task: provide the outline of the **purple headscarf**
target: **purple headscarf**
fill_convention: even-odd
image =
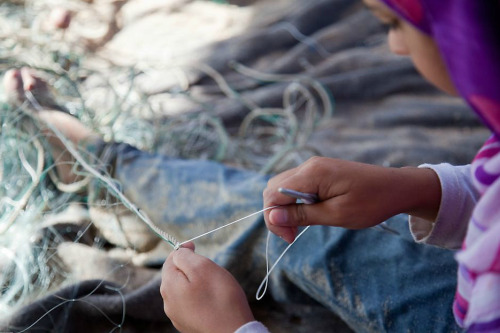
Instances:
[[[471,106],[493,132],[500,138],[500,0],[382,0],[399,15],[423,32],[431,36],[437,44],[448,68],[451,78],[460,94]]]
[[[459,93],[489,128],[493,134],[480,151],[472,163],[472,175],[474,183],[481,196],[472,214],[463,248],[457,255],[459,266],[457,291],[453,310],[458,323],[472,332],[500,332],[500,0],[381,0],[399,16],[413,25],[422,32],[432,37],[438,46],[452,80]]]

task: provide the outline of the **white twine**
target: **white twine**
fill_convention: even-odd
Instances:
[[[294,241],[287,246],[277,259],[269,270],[269,243],[271,235],[270,230],[267,235],[265,256],[266,258],[266,274],[261,283],[256,293],[256,299],[261,300],[264,296],[267,290],[269,277],[271,273],[280,261],[285,254],[295,243],[309,228],[311,226],[306,226],[297,236]],[[272,209],[280,207],[280,205],[268,207],[226,224],[222,226],[180,243],[175,244],[175,250],[179,249],[182,245],[200,238],[220,230],[236,223],[238,223],[248,218]]]
[[[256,296],[256,300],[261,300],[265,294],[267,290],[268,283],[269,277],[271,273],[282,258],[285,254],[298,239],[308,230],[310,226],[305,227],[297,236],[293,242],[288,245],[278,258],[271,268],[269,270],[269,257],[268,250],[271,233],[269,230],[266,243],[266,275],[260,285],[257,291]],[[262,288],[264,288],[262,292],[261,291]]]
[[[255,212],[251,214],[236,220],[217,228],[200,235],[183,242],[176,245],[176,249],[177,249],[181,246],[187,243],[210,234],[214,232],[218,231],[229,226],[242,221],[248,218],[256,215],[266,211],[272,209],[279,207],[280,206],[271,206],[273,207],[268,207],[259,211]]]

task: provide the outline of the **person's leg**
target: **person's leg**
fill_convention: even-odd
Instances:
[[[284,257],[271,276],[270,294],[280,302],[318,302],[338,315],[356,331],[375,331],[452,332],[458,329],[454,322],[451,310],[456,280],[456,265],[452,251],[415,243],[409,234],[406,216],[397,216],[389,221],[390,226],[400,232],[401,236],[375,229],[353,231],[329,227],[311,227]],[[187,161],[146,154],[126,145],[116,146],[114,177],[122,182],[124,192],[166,230],[178,236],[181,241],[196,236],[247,214],[260,210],[262,206],[262,192],[269,178],[252,172],[227,167],[218,163],[206,161]],[[261,215],[196,241],[198,252],[209,256],[233,273],[252,298],[265,274],[265,245],[267,230]],[[270,260],[274,261],[286,246],[285,242],[273,235],[270,244]]]
[[[414,331],[451,332],[457,329],[451,312],[456,276],[456,265],[451,251],[414,243],[408,233],[405,217],[399,216],[390,221],[391,227],[399,230],[401,237],[375,229],[352,231],[328,227],[311,227],[286,255],[271,276],[270,291],[274,298],[283,302],[306,302],[313,300],[332,310],[356,331]],[[262,190],[266,187],[267,177],[250,172],[231,168],[209,161],[186,161],[147,154],[126,145],[114,145],[115,155],[113,176],[121,183],[124,193],[166,231],[175,235],[181,241],[194,237],[247,214],[260,210],[262,206]],[[230,270],[252,297],[265,273],[265,258],[264,253],[267,231],[261,215],[195,241],[198,251]],[[271,260],[275,260],[287,244],[273,236],[270,245]]]
[[[144,211],[155,224],[181,242],[185,241],[262,209],[262,192],[267,183],[268,177],[251,171],[233,168],[212,161],[200,160],[182,160],[144,152],[126,144],[104,144],[96,153],[104,158],[105,163],[111,166],[113,178],[125,195],[129,199],[140,209]],[[256,228],[266,228],[260,216],[254,216],[219,231],[196,240],[197,252],[213,258],[221,249],[241,238],[253,237],[250,231]],[[103,191],[97,185],[96,189],[92,189],[90,198],[90,202],[98,202],[103,196]]]
[[[191,238],[238,218],[261,209],[262,203],[262,190],[266,185],[268,177],[253,172],[229,168],[217,163],[206,161],[172,159],[164,156],[149,154],[125,144],[103,142],[99,136],[74,117],[66,113],[50,109],[42,105],[42,109],[38,108],[33,110],[42,127],[41,132],[49,144],[59,179],[66,183],[72,183],[81,177],[73,172],[77,170],[85,175],[89,170],[75,169],[75,159],[66,146],[68,142],[76,148],[85,150],[81,155],[98,171],[103,173],[122,189],[124,194],[139,208],[145,211],[156,224],[173,234],[181,241]],[[46,83],[30,68],[9,70],[5,75],[3,84],[14,104],[30,103],[25,94],[31,93],[37,101],[40,97],[39,93],[47,91]],[[89,189],[91,213],[96,211],[94,207],[105,208],[105,204],[111,204],[113,213],[119,212],[120,220],[127,209],[123,207],[116,209],[116,199],[106,200],[116,195],[100,181],[95,181]],[[199,251],[204,247],[211,248],[207,254],[217,252],[217,244],[228,243],[233,236],[246,230],[258,218],[254,217],[246,221],[197,242]],[[129,230],[123,230],[123,220],[118,222],[119,226],[106,228],[114,223],[109,220],[102,225],[99,221],[94,221],[98,228],[106,229],[106,234],[140,231],[148,230],[137,217]],[[144,242],[121,242],[118,236],[118,246],[136,245],[140,247],[139,251],[150,249],[150,245],[142,246]],[[124,235],[123,239],[134,237],[131,235]],[[56,132],[60,133],[64,139],[59,137]],[[157,238],[151,232],[150,237]],[[128,217],[134,215],[129,212]]]
[[[65,183],[71,183],[79,179],[73,171],[75,160],[72,154],[68,151],[66,146],[52,130],[51,127],[55,128],[70,142],[76,147],[89,142],[99,140],[99,136],[85,126],[76,118],[66,113],[52,110],[45,110],[37,112],[37,116],[41,121],[42,129],[42,133],[46,138],[51,147],[51,153],[60,179]]]
[[[66,183],[74,182],[77,178],[72,169],[74,162],[73,156],[68,152],[66,147],[62,141],[57,137],[52,128],[58,130],[68,141],[77,146],[86,141],[98,140],[99,136],[81,123],[78,119],[64,112],[60,112],[61,108],[56,105],[53,99],[47,84],[39,75],[35,70],[26,67],[19,69],[11,69],[6,72],[3,79],[3,86],[6,93],[7,100],[12,106],[17,107],[25,103],[30,104],[27,94],[31,95],[41,109],[37,109],[33,108],[33,115],[36,115],[42,127],[41,131],[51,146],[51,151],[58,174],[61,180]]]
[[[279,302],[317,301],[337,314],[357,331],[452,331],[456,329],[450,310],[455,286],[456,265],[451,251],[415,244],[408,234],[406,222],[395,216],[391,226],[401,231],[402,237],[375,230],[353,231],[324,227],[313,227],[291,248],[271,276],[270,292]],[[191,238],[262,208],[262,191],[266,185],[268,177],[252,172],[227,167],[221,164],[208,161],[189,161],[148,154],[124,144],[102,144],[93,152],[106,155],[106,162],[113,167],[112,176],[129,198],[167,232],[173,234],[181,241]],[[264,274],[264,253],[267,231],[261,216],[255,217],[196,241],[199,252],[215,259],[217,263],[228,268],[251,293],[255,292]],[[92,133],[71,116],[59,112],[45,111],[40,113],[40,117],[62,131],[69,140],[77,144],[93,137]],[[57,159],[67,163],[59,163],[60,178],[72,181],[71,167],[72,157],[65,149],[64,145],[49,131],[45,133],[52,145]],[[273,236],[270,246],[271,259],[275,260],[287,244]]]
[[[400,215],[389,220],[390,226],[400,232],[400,236],[374,229],[352,231],[329,227],[311,227],[285,256],[272,276],[271,292],[278,301],[292,301],[311,298],[330,309],[338,315],[357,332],[451,332],[460,331],[454,320],[451,309],[456,285],[456,264],[453,251],[415,243],[409,234],[406,215]],[[274,237],[272,243],[271,250],[273,261],[279,255],[285,246],[284,242]]]

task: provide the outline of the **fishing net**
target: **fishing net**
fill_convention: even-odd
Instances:
[[[143,299],[133,310],[122,307],[131,291],[150,289],[157,295],[158,286],[151,283],[172,247],[165,241],[175,226],[151,232],[148,216],[120,193],[121,186],[98,157],[81,147],[69,145],[79,157],[70,167],[78,177],[76,184],[64,184],[56,170],[62,161],[54,158],[37,111],[49,109],[70,114],[108,142],[124,142],[146,152],[185,159],[211,160],[263,174],[273,174],[297,165],[315,154],[388,166],[417,165],[424,162],[467,163],[488,134],[460,101],[441,95],[421,78],[409,60],[391,55],[385,44],[385,30],[357,0],[272,1],[112,0],[9,0],[0,2],[0,77],[9,77],[14,69],[30,68],[39,80],[35,89],[29,90],[4,83],[0,92],[0,322],[21,307],[34,318],[15,331],[30,331],[41,320],[56,314],[69,302],[84,324],[107,323],[95,331],[121,331],[126,316],[130,331],[165,331],[165,325],[149,326],[166,319],[161,309],[148,309],[143,321],[130,319],[144,307]],[[61,7],[71,12],[71,23],[68,28],[54,27],[61,15]],[[91,296],[104,295],[115,301],[105,312]],[[80,282],[78,298],[66,287]],[[37,302],[55,291],[57,301]],[[242,217],[231,210],[223,223]],[[213,230],[218,225],[200,220]],[[314,322],[325,324],[327,315]],[[94,320],[85,321],[91,309]],[[242,266],[242,276],[252,275]],[[216,248],[209,238],[205,246]],[[237,206],[236,196],[227,199]],[[93,185],[97,192],[88,191]]]
[[[85,209],[88,197],[83,190],[88,183],[82,180],[79,184],[65,185],[58,178],[49,143],[41,133],[43,127],[37,119],[36,112],[45,109],[54,109],[71,114],[108,141],[125,142],[146,151],[182,158],[208,159],[267,173],[276,172],[301,162],[317,152],[306,143],[318,124],[331,116],[334,108],[332,97],[327,89],[313,79],[293,75],[286,77],[264,78],[268,81],[286,84],[281,107],[267,107],[245,99],[217,70],[205,64],[193,66],[194,70],[212,79],[217,88],[212,92],[203,96],[192,94],[190,85],[182,86],[182,82],[162,93],[164,98],[189,100],[194,111],[165,115],[165,110],[141,89],[136,80],[152,69],[106,63],[102,69],[95,65],[89,51],[93,47],[88,39],[87,45],[78,44],[62,30],[54,30],[46,25],[54,6],[63,4],[52,1],[4,1],[0,6],[1,27],[0,52],[0,76],[6,76],[9,70],[27,67],[36,70],[36,76],[48,84],[33,92],[13,91],[4,85],[1,98],[0,187],[2,200],[0,207],[0,256],[1,276],[0,313],[8,315],[23,305],[62,286],[78,281],[79,277],[70,274],[58,256],[58,246],[68,241],[79,243],[85,238],[87,243],[98,249],[106,245],[106,241],[93,226]],[[210,107],[210,99],[221,96],[244,102],[247,112],[239,126],[230,125]],[[95,10],[90,3],[72,1],[65,5],[74,11]],[[244,76],[257,82],[263,79],[258,72],[251,72],[240,64],[235,64]],[[83,179],[94,177],[77,163],[73,168]],[[112,209],[117,200],[102,200],[101,210]],[[76,223],[59,225],[65,213]]]

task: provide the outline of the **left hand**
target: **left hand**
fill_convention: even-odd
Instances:
[[[191,244],[190,248],[182,248],[171,253],[163,265],[162,274],[162,281],[160,289],[164,304],[164,311],[178,330],[182,332],[233,332],[248,322],[254,321],[254,317],[250,309],[245,293],[232,275],[227,271],[208,259],[195,253]]]
[[[405,213],[432,221],[436,218],[441,203],[441,186],[437,175],[432,169],[411,167],[401,168],[392,168],[323,157],[313,157],[298,167],[288,170],[270,179],[263,195],[265,207],[281,206],[263,213],[268,229],[290,243],[294,241],[299,226],[320,225],[341,227],[351,229],[360,229],[374,226],[397,214]],[[296,204],[296,199],[278,192],[280,187],[318,195],[320,202],[312,205]]]

